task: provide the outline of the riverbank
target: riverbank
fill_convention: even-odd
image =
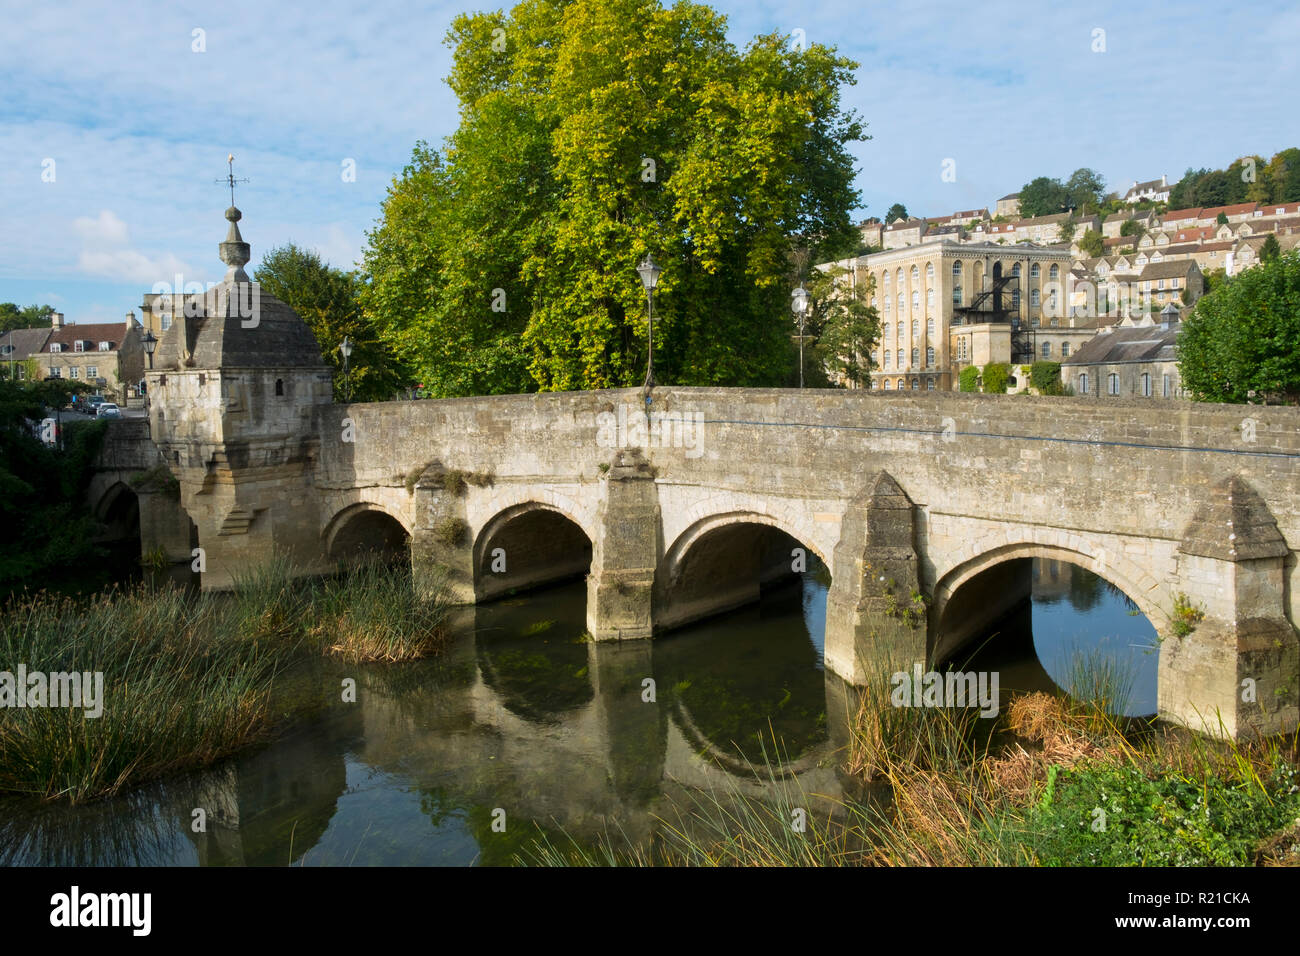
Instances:
[[[42,592],[13,598],[0,611],[0,660],[31,674],[88,674],[87,685],[103,687],[98,701],[28,700],[0,708],[0,791],[78,802],[121,792],[161,776],[205,767],[271,734],[277,721],[268,704],[274,683],[290,666],[310,656],[328,654],[350,662],[415,660],[438,652],[446,640],[447,601],[439,590],[417,597],[408,570],[364,563],[334,578],[308,582],[292,580],[284,564],[274,563],[248,571],[230,594],[190,594],[175,588],[113,590],[82,600]]]

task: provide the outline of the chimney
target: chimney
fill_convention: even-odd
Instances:
[[[135,325],[136,321],[134,311],[129,311],[126,314],[126,328],[129,330]]]
[[[1163,188],[1167,187],[1167,179],[1165,174],[1162,174],[1161,181],[1161,187]]]
[[[64,317],[63,313],[55,311],[57,312],[51,312],[51,325],[53,329],[60,329],[64,327]]]

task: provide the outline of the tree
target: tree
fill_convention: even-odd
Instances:
[[[54,310],[48,305],[32,305],[22,309],[14,303],[0,303],[0,335],[15,329],[32,328],[48,328],[51,324],[50,313]]]
[[[959,374],[959,391],[966,393],[974,393],[979,391],[979,367],[970,365],[963,368]]]
[[[811,323],[818,331],[814,353],[821,365],[835,377],[858,387],[864,387],[869,381],[872,367],[870,354],[880,337],[880,322],[878,312],[870,303],[874,280],[870,273],[864,273],[856,288],[850,280],[850,269],[835,267],[826,272],[819,271],[809,283],[811,315],[805,319],[805,328]]]
[[[336,398],[343,400],[346,384],[339,347],[345,336],[353,343],[353,351],[348,364],[352,399],[360,401],[387,400],[406,385],[408,377],[362,313],[359,303],[359,284],[355,276],[329,266],[315,253],[290,243],[266,253],[253,276],[264,291],[284,301],[300,315],[311,330],[326,362],[334,367],[334,389]]]
[[[1101,256],[1104,250],[1104,242],[1102,234],[1092,229],[1087,229],[1079,240],[1080,251],[1089,258],[1096,258]]]
[[[646,295],[634,267],[650,252],[663,269],[655,295],[655,371],[660,383],[770,386],[786,381],[791,365],[789,258],[792,238],[816,248],[819,261],[850,253],[861,238],[848,213],[861,205],[847,144],[867,138],[857,117],[840,109],[840,87],[853,82],[854,63],[815,43],[797,50],[781,35],[760,36],[740,52],[727,40],[725,19],[704,5],[686,2],[667,7],[630,0],[593,0],[563,5],[550,0],[523,0],[509,12],[462,15],[454,20],[446,41],[455,50],[449,83],[460,104],[460,124],[440,152],[418,143],[410,164],[393,183],[366,251],[363,307],[395,350],[437,395],[593,388],[640,384],[647,361]]]
[[[1226,225],[1229,221],[1226,213],[1220,212],[1216,217],[1216,225]]]
[[[1064,389],[1061,377],[1061,366],[1059,362],[1045,361],[1036,361],[1030,365],[1030,386],[1036,390],[1041,395],[1064,395]]]
[[[1058,235],[1060,241],[1065,242],[1072,241],[1078,222],[1077,218],[1072,214],[1060,223]]]
[[[1194,398],[1201,401],[1239,403],[1254,400],[1300,404],[1300,253],[1294,251],[1245,271],[1201,298],[1185,323],[1177,345],[1182,381]]]
[[[984,393],[1005,393],[1011,370],[1011,366],[1006,363],[990,363],[984,366],[982,374],[983,389]]]
[[[1273,156],[1267,167],[1267,171],[1270,187],[1269,202],[1291,202],[1300,201],[1300,149],[1294,147],[1282,150]]]
[[[1046,177],[1039,177],[1026,184],[1020,191],[1020,215],[1026,218],[1054,214],[1067,210],[1069,194],[1065,186],[1059,180]]]
[[[906,220],[908,217],[908,213],[904,204],[900,203],[894,203],[889,209],[885,216],[884,223],[887,226],[898,220]]]
[[[1143,222],[1135,218],[1125,220],[1121,225],[1120,235],[1126,237],[1132,237],[1134,241],[1134,249],[1136,245],[1146,233],[1146,227]]]
[[[1105,193],[1105,180],[1097,171],[1087,168],[1078,168],[1064,185],[1067,196],[1066,202],[1069,208],[1082,211],[1087,208],[1098,209],[1103,204]]]
[[[1281,254],[1280,246],[1275,234],[1269,233],[1261,245],[1259,253],[1259,258],[1261,263],[1265,263],[1273,261],[1279,258]]]

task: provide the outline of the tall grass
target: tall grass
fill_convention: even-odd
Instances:
[[[327,582],[294,581],[286,562],[276,561],[242,573],[232,594],[189,595],[174,589],[113,591],[82,602],[43,593],[21,597],[0,608],[0,669],[15,670],[21,661],[29,672],[103,672],[102,715],[92,718],[83,707],[30,707],[0,709],[0,790],[79,801],[108,794],[175,771],[205,766],[262,737],[274,728],[268,698],[278,674],[308,654],[333,653],[350,660],[410,660],[436,651],[446,637],[443,595],[424,601],[413,596],[409,572],[367,565]]]

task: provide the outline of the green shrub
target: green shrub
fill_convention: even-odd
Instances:
[[[979,368],[973,365],[963,368],[959,375],[959,387],[961,392],[965,392],[974,393],[979,391]]]
[[[1030,366],[1030,386],[1042,395],[1059,395],[1064,394],[1060,371],[1061,367],[1060,363],[1048,361],[1037,361]]]
[[[1005,393],[1010,375],[1010,365],[1005,363],[990,363],[984,367],[982,376],[983,380],[983,392],[991,394],[998,394]]]

